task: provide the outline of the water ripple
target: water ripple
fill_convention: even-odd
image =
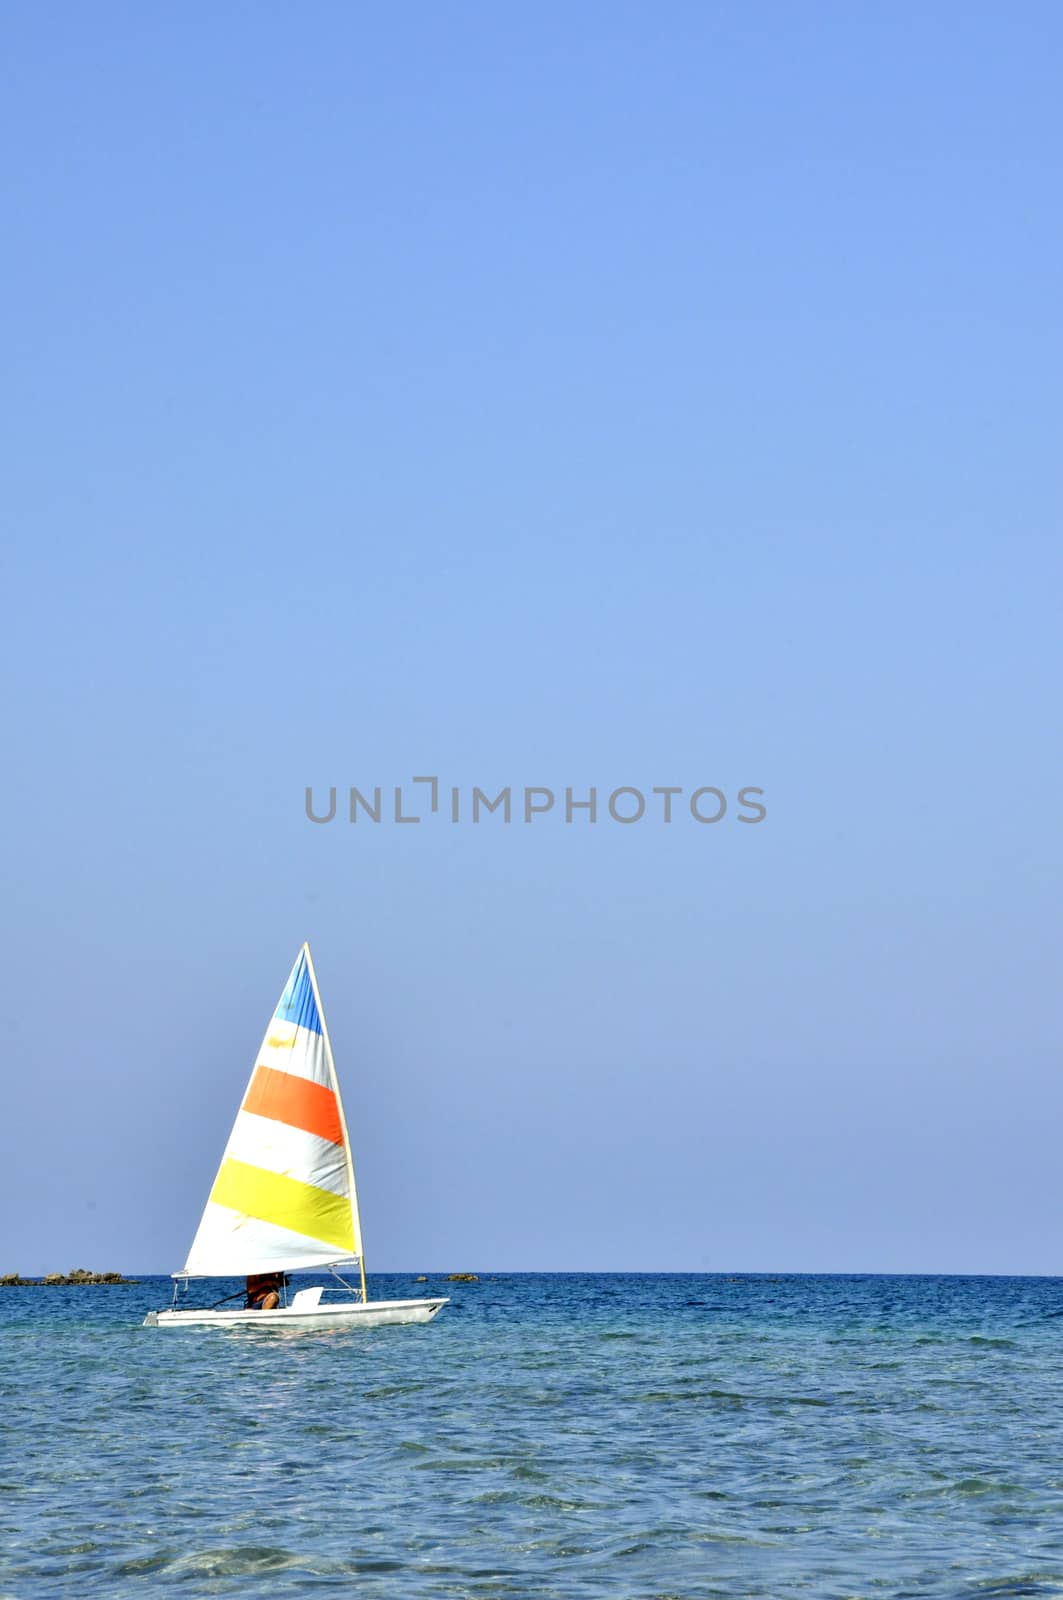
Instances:
[[[0,1291],[0,1387],[4,1424],[0,1478],[0,1600],[177,1596],[296,1596],[320,1589],[375,1600],[856,1600],[989,1600],[1063,1595],[1063,1367],[1057,1349],[1063,1287],[1059,1280],[565,1277],[503,1277],[450,1287],[456,1303],[431,1327],[277,1339],[265,1334],[166,1334],[137,1325],[164,1285]],[[406,1278],[376,1282],[380,1293],[408,1294]]]

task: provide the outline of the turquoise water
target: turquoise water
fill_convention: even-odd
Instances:
[[[0,1597],[300,1595],[320,1591],[374,1597],[660,1597],[982,1597],[1063,1595],[1063,1280],[908,1278],[517,1275],[446,1287],[454,1299],[432,1326],[332,1333],[168,1332],[140,1328],[143,1313],[169,1299],[164,1279],[123,1287],[0,1289]],[[370,1278],[374,1298],[437,1291],[403,1276]]]

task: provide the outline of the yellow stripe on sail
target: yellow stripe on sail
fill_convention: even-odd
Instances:
[[[215,1203],[260,1220],[335,1246],[350,1254],[354,1254],[354,1236],[350,1198],[228,1157],[222,1164],[209,1198]]]

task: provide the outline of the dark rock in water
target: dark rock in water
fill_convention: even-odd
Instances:
[[[49,1273],[42,1279],[24,1279],[17,1273],[0,1276],[0,1286],[79,1286],[85,1284],[133,1284],[135,1280],[127,1279],[119,1272],[98,1273],[79,1268],[72,1270],[69,1274]]]
[[[447,1282],[479,1282],[478,1275],[471,1273],[452,1273],[447,1276]]]

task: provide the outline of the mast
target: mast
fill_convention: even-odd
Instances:
[[[364,1247],[350,1141],[324,1010],[309,945],[304,940],[303,948],[320,1021],[343,1136],[352,1210],[359,1247],[359,1259],[362,1299],[364,1304],[367,1300],[366,1271],[364,1257]]]

